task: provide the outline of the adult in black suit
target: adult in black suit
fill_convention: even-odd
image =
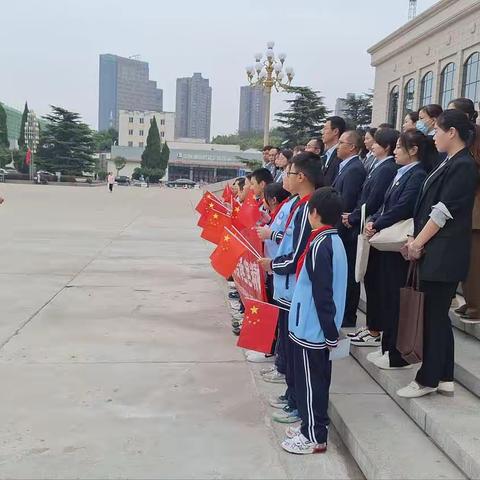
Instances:
[[[434,156],[438,155],[433,140],[419,131],[410,130],[400,135],[395,152],[395,161],[400,167],[392,183],[386,193],[384,203],[377,213],[372,216],[365,229],[367,236],[371,237],[377,233],[401,221],[413,218],[414,210],[419,193],[427,174],[425,168]],[[383,322],[382,349],[369,355],[369,360],[381,369],[395,369],[407,367],[407,364],[396,349],[399,318],[400,296],[400,290],[406,283],[409,264],[401,254],[397,252],[376,251],[378,262],[378,284],[382,286],[375,295],[369,295],[371,301],[379,301],[378,310]]]
[[[335,177],[337,176],[339,169],[339,165],[341,161],[337,156],[337,149],[339,140],[341,136],[346,130],[346,124],[343,118],[336,116],[328,117],[322,131],[322,138],[325,150],[323,155],[321,156],[324,181],[325,186],[331,186]]]
[[[463,113],[457,110],[447,110],[437,118],[435,141],[438,150],[447,154],[446,158],[427,178],[421,190],[414,214],[415,228],[414,237],[407,245],[407,255],[410,260],[419,260],[420,288],[425,293],[423,363],[417,373],[415,381],[396,392],[399,396],[407,398],[419,397],[437,391],[441,393],[452,395],[454,390],[453,376],[454,370],[454,341],[449,314],[451,300],[455,293],[458,282],[465,280],[468,274],[471,240],[472,215],[475,193],[479,180],[477,166],[468,149],[475,136],[475,127]]]
[[[356,236],[360,233],[361,213],[362,204],[366,204],[366,218],[376,213],[383,203],[386,192],[397,172],[397,168],[393,155],[399,135],[398,131],[386,128],[378,129],[375,135],[375,142],[372,148],[376,158],[376,162],[374,167],[367,176],[363,187],[359,202],[354,210],[343,215],[343,223],[345,227],[353,229],[352,234]],[[381,315],[377,307],[379,303],[375,297],[381,287],[378,281],[378,260],[377,251],[371,248],[369,259],[369,274],[365,276],[364,282],[367,293],[367,323],[370,327],[370,330],[359,331],[357,336],[353,337],[352,344],[374,346],[380,345],[380,333],[383,329],[383,323]],[[345,325],[355,326],[355,321]]]
[[[359,153],[362,148],[362,137],[355,131],[346,131],[340,138],[338,143],[337,156],[341,161],[339,165],[339,172],[334,180],[332,185],[340,194],[343,201],[344,211],[353,211],[358,203],[366,175],[366,172],[363,164],[359,157]],[[339,234],[344,244],[346,252],[348,265],[348,277],[346,303],[343,323],[347,325],[356,324],[356,316],[360,295],[360,284],[355,281],[355,267],[357,247],[357,239],[352,230],[347,228],[342,224],[339,228]]]

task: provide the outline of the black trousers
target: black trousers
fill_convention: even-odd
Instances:
[[[285,394],[288,400],[288,405],[293,409],[297,409],[295,386],[295,376],[293,360],[293,342],[289,339],[288,322],[289,311],[281,309],[279,315],[279,325],[280,323],[279,339],[281,336],[281,341],[283,344],[284,351],[285,369],[284,371],[287,388]],[[286,308],[283,305],[282,308]]]
[[[420,281],[420,288],[425,294],[424,325],[423,362],[416,376],[416,380],[420,385],[435,388],[440,381],[453,381],[454,375],[454,340],[449,313],[452,298],[457,288],[457,282],[440,282]]]
[[[379,266],[379,282],[381,286],[379,290],[380,304],[380,316],[383,320],[382,353],[389,352],[390,365],[396,367],[406,366],[407,364],[396,347],[398,334],[400,298],[400,289],[405,286],[407,277],[409,264],[400,253],[394,252],[378,252]]]
[[[274,292],[273,275],[267,273],[266,278],[266,294],[268,303],[273,304],[275,304],[273,297]],[[277,324],[276,335],[271,348],[270,353],[271,355],[275,354],[276,350],[276,347],[278,336],[279,323],[277,321]]]
[[[326,443],[328,435],[328,426],[330,422],[328,415],[329,391],[331,380],[332,363],[329,359],[329,353],[328,349],[315,350],[316,349],[306,349],[292,341],[293,345],[295,372],[295,385],[297,396],[297,405],[300,417],[302,421],[301,430],[302,434],[311,441],[317,443]]]
[[[345,312],[342,327],[353,327],[356,325],[357,317],[357,312],[360,296],[360,284],[355,281],[355,269],[357,250],[357,238],[342,238],[346,252],[348,272]]]
[[[383,287],[381,280],[381,259],[380,252],[372,247],[369,255],[368,266],[364,280],[364,284],[366,293],[367,305],[366,324],[369,330],[382,332],[384,328],[381,305],[382,300],[380,291]]]
[[[111,193],[113,190],[113,184],[109,184],[109,189]]]
[[[286,343],[288,339],[288,314],[282,310],[280,310],[278,319],[277,328],[277,338],[275,350],[276,356],[275,361],[275,365],[278,372],[285,375],[286,373]]]

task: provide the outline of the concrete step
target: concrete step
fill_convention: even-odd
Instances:
[[[480,344],[477,339],[458,330],[454,329],[455,345],[455,379],[467,388],[471,392],[480,397]]]
[[[450,398],[435,394],[416,399],[404,399],[397,396],[396,391],[414,379],[416,370],[394,371],[381,370],[365,359],[367,355],[373,349],[352,346],[352,354],[363,367],[390,396],[464,473],[469,478],[476,479],[480,478],[480,399],[460,385],[456,384],[455,396]]]
[[[329,412],[332,422],[340,436],[367,479],[456,479],[466,477],[451,461],[361,367],[352,357],[333,362],[333,370]]]
[[[461,320],[459,315],[454,312],[454,310],[450,310],[450,318],[454,327],[459,330],[469,335],[477,340],[480,340],[480,324],[470,324],[466,323]]]

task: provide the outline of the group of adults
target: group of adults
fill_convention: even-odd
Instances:
[[[383,124],[375,128],[349,130],[343,117],[333,116],[327,119],[320,138],[313,138],[304,146],[299,146],[292,150],[265,146],[263,153],[265,165],[280,184],[292,158],[301,151],[313,152],[319,156],[325,186],[333,186],[343,198],[344,212],[338,230],[346,251],[348,264],[347,296],[343,327],[356,327],[361,285],[355,280],[358,235],[362,233],[368,238],[404,220],[413,219],[414,229],[401,251],[382,251],[371,247],[364,282],[367,303],[366,326],[349,334],[353,345],[379,348],[366,357],[380,369],[398,369],[411,368],[397,349],[400,303],[400,289],[405,285],[411,263],[416,262],[420,291],[424,293],[424,332],[422,365],[412,383],[397,392],[402,397],[417,397],[436,391],[448,395],[453,395],[454,341],[449,311],[460,283],[466,303],[456,310],[464,322],[480,323],[480,197],[479,187],[480,146],[475,105],[470,99],[461,98],[451,101],[446,110],[435,104],[423,106],[419,111],[406,114],[401,133],[391,125]]]

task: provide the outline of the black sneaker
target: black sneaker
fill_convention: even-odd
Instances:
[[[237,336],[239,336],[241,331],[241,328],[240,327],[236,327],[232,329],[232,333]]]
[[[228,293],[228,297],[231,299],[239,299],[240,297],[239,293],[237,292],[239,291],[233,291]]]

